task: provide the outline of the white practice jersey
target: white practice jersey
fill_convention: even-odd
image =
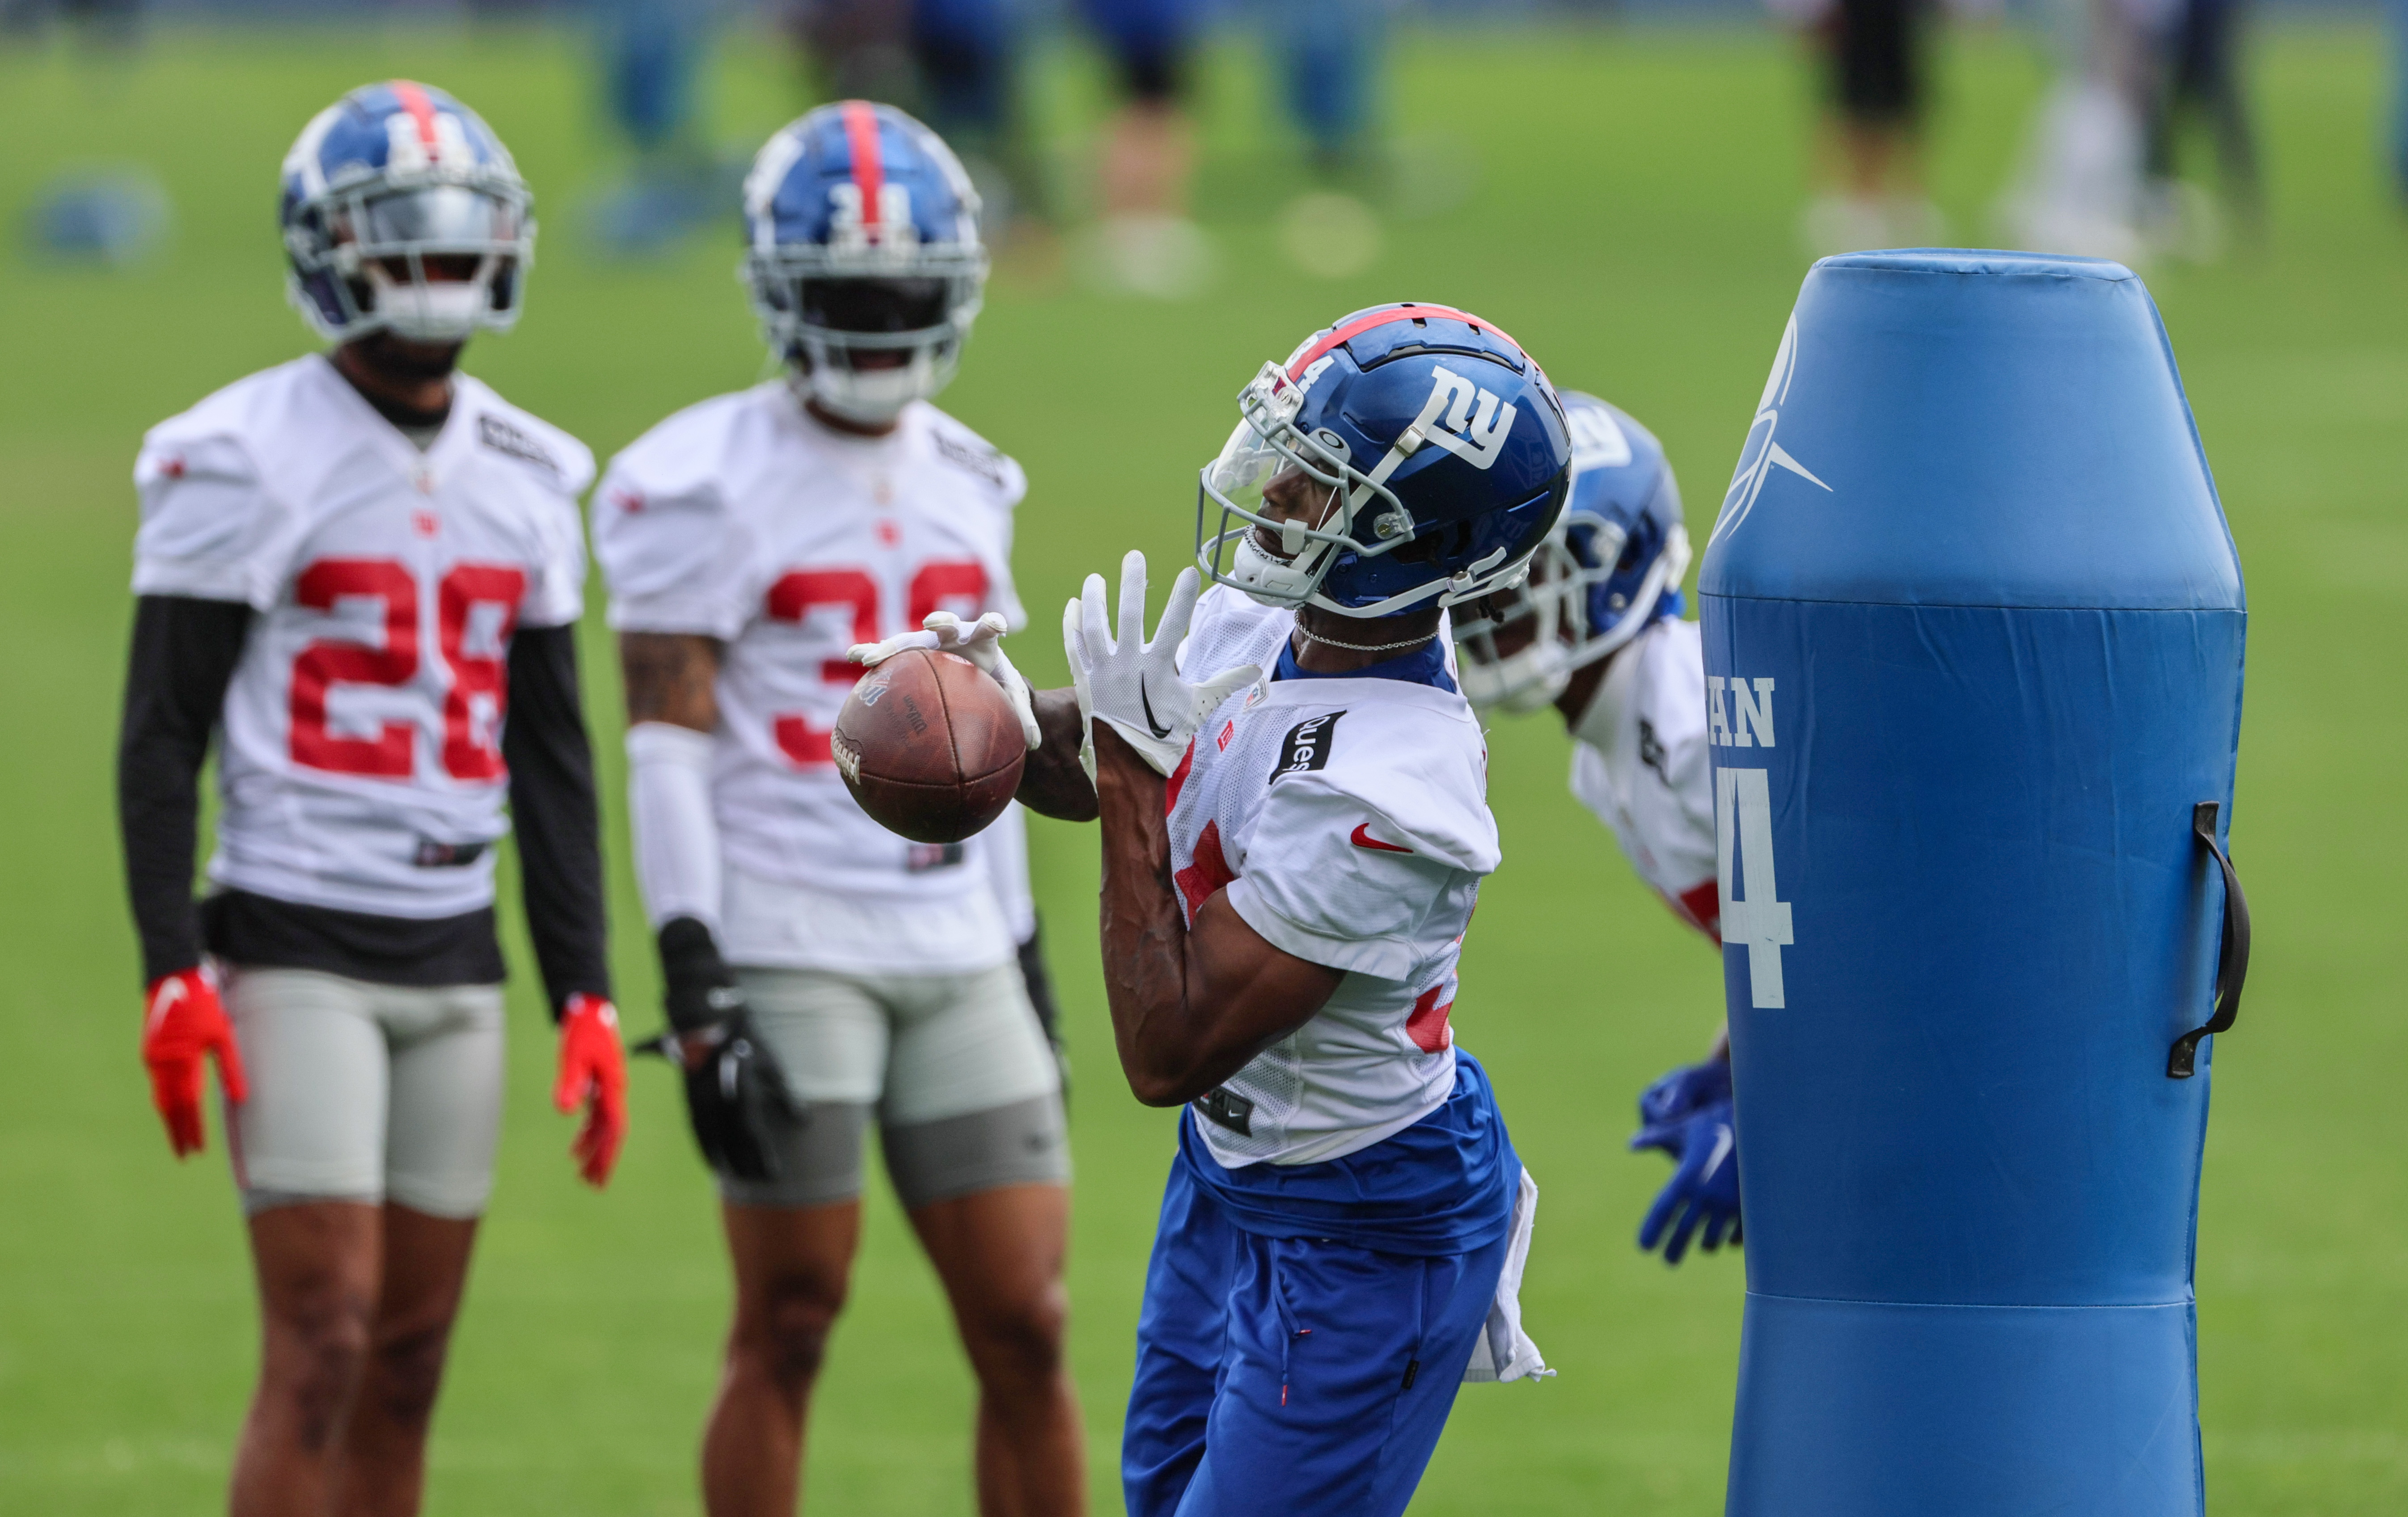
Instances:
[[[581,614],[584,557],[576,501],[593,477],[585,447],[460,374],[447,424],[423,452],[370,407],[322,356],[309,356],[241,379],[148,434],[135,471],[143,516],[136,545],[135,593],[247,603],[258,613],[225,699],[221,772],[223,803],[208,875],[220,884],[294,903],[417,920],[461,914],[492,903],[493,844],[507,831],[502,737],[509,644],[515,628],[570,624]]]
[[[1461,947],[1482,879],[1499,864],[1497,828],[1486,804],[1486,752],[1479,723],[1459,693],[1392,679],[1265,679],[1215,710],[1168,784],[1169,835],[1176,883],[1188,922],[1224,886],[1235,911],[1275,948],[1346,972],[1334,995],[1310,1022],[1266,1050],[1198,1106],[1197,1129],[1223,1165],[1321,1162],[1366,1148],[1425,1117],[1452,1094],[1455,1062],[1449,1021]],[[1294,627],[1293,611],[1259,607],[1231,588],[1214,586],[1202,595],[1182,657],[1182,673],[1194,681],[1243,664],[1272,669]]]
[[[1575,737],[1570,780],[1571,792],[1610,827],[1634,868],[1683,919],[1720,943],[1715,824],[1700,634],[1698,623],[1670,618],[1656,622],[1614,656]]]
[[[781,380],[709,400],[668,418],[614,459],[592,506],[595,551],[610,592],[609,623],[620,631],[709,635],[724,643],[710,788],[729,883],[724,948],[732,962],[851,970],[981,968],[1010,958],[1014,948],[980,838],[949,849],[911,843],[871,821],[852,798],[832,760],[829,737],[862,667],[846,661],[847,648],[918,628],[930,611],[1002,612],[1015,629],[1026,622],[1010,578],[1013,508],[1025,491],[1020,466],[929,404],[913,403],[891,436],[872,439],[838,432],[809,417]]]

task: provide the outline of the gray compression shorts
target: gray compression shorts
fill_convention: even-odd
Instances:
[[[798,1113],[772,1138],[780,1158],[780,1178],[762,1182],[720,1176],[722,1196],[734,1205],[793,1208],[830,1204],[858,1196],[864,1186],[863,1134],[875,1112],[889,1175],[905,1208],[1015,1184],[1068,1184],[1069,1166],[1057,1069],[1014,964],[966,974],[856,974],[804,969],[738,967],[755,1025],[783,1070]]]
[[[504,1063],[503,993],[497,984],[425,988],[375,984],[315,970],[236,967],[228,972],[224,998],[248,1078],[249,1100],[228,1112],[229,1148],[247,1214],[310,1200],[392,1201],[433,1216],[466,1219],[480,1215],[491,1190],[501,1112]]]

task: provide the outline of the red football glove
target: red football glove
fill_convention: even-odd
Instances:
[[[165,976],[152,983],[148,991],[141,1052],[150,1075],[154,1105],[166,1124],[173,1152],[180,1159],[205,1147],[205,1130],[201,1106],[205,1081],[204,1059],[214,1052],[227,1099],[237,1106],[247,1099],[247,1083],[235,1037],[213,983],[202,969],[195,967]]]
[[[554,1103],[564,1114],[586,1108],[586,1120],[571,1147],[583,1179],[597,1188],[607,1184],[627,1131],[625,1063],[615,1009],[609,1000],[580,994],[571,996],[560,1025],[561,1038]]]

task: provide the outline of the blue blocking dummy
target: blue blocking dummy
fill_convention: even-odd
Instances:
[[[2195,1028],[2229,1025],[2247,950],[2246,912],[2223,855],[2241,709],[2245,608],[2239,565],[2157,313],[2141,280],[2114,263],[1989,252],[1899,251],[1824,259],[1805,280],[1702,565],[1700,584],[1749,1282],[1727,1510],[1742,1517],[2193,1517],[2204,1509],[2197,1415],[2192,1241],[2210,1080]]]

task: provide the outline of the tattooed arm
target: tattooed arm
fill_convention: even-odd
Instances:
[[[1175,890],[1164,800],[1166,780],[1106,723],[1097,723],[1095,734],[1102,834],[1101,930],[1105,980],[1119,1057],[1134,1095],[1146,1105],[1172,1106],[1198,1098],[1235,1073],[1267,1045],[1311,1020],[1336,991],[1343,972],[1294,956],[1269,944],[1239,916],[1223,891],[1212,895],[1197,913],[1192,930],[1183,922]]]
[[[718,640],[696,634],[622,633],[620,644],[628,725],[658,721],[707,735],[717,727],[715,680],[724,650]]]

